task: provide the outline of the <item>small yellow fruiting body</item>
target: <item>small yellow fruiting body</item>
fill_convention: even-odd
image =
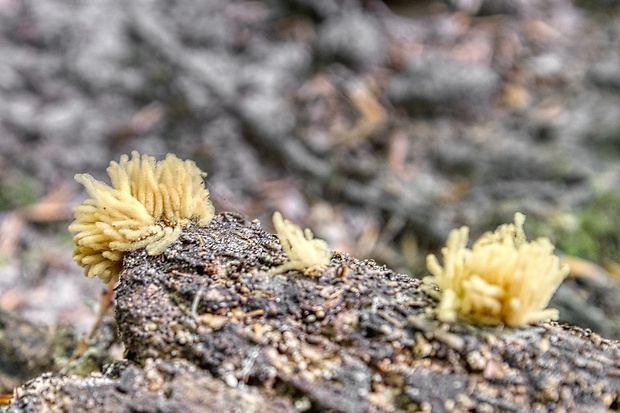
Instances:
[[[157,255],[178,238],[182,230],[194,221],[203,226],[208,224],[214,215],[214,209],[202,180],[205,175],[191,160],[183,161],[169,153],[164,160],[158,162],[153,157],[133,151],[131,159],[126,155],[122,155],[119,163],[112,161],[107,169],[111,182],[111,186],[95,179],[90,174],[78,174],[74,178],[85,187],[91,197],[75,208],[75,220],[69,227],[69,231],[76,233],[73,239],[75,244],[73,256],[75,261],[84,267],[86,276],[97,276],[107,283],[118,278],[121,269],[124,252],[145,247],[149,255]]]
[[[546,309],[550,299],[568,273],[569,267],[560,265],[559,257],[553,255],[554,245],[546,238],[539,238],[531,242],[527,242],[523,229],[525,218],[524,214],[516,213],[514,219],[515,223],[501,225],[495,231],[484,234],[473,245],[472,249],[467,248],[468,234],[469,229],[465,226],[451,231],[446,246],[442,249],[443,268],[434,255],[427,256],[427,267],[433,276],[424,279],[439,286],[443,292],[438,308],[438,319],[447,322],[454,322],[457,318],[477,324],[518,326],[549,319],[557,319],[559,314],[556,309]]]
[[[304,272],[305,275],[315,275],[327,266],[331,259],[332,254],[327,243],[323,240],[319,239],[315,239],[311,230],[307,228],[303,230],[298,226],[290,221],[283,218],[280,212],[275,212],[272,219],[276,233],[284,250],[288,257],[288,261],[281,265],[272,269],[269,273],[273,275],[282,273],[289,270],[298,270]]]

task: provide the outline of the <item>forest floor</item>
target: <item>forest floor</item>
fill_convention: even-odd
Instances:
[[[524,212],[528,237],[549,236],[572,270],[551,305],[561,309],[561,321],[589,328],[608,338],[620,338],[620,33],[620,8],[617,1],[591,1],[585,9],[568,0],[525,1],[425,1],[384,3],[375,0],[181,1],[170,3],[151,0],[70,2],[54,0],[1,0],[0,9],[0,308],[53,330],[66,324],[82,335],[92,326],[103,287],[98,280],[88,280],[71,258],[72,242],[67,227],[72,219],[72,208],[87,196],[72,177],[84,171],[104,180],[107,163],[134,149],[161,158],[169,152],[194,161],[209,174],[206,181],[217,210],[237,212],[268,225],[275,209],[327,240],[333,249],[379,262],[407,275],[425,276],[425,255],[439,250],[451,229],[468,224],[473,238]]]

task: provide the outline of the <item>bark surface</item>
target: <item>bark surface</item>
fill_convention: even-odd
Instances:
[[[203,411],[206,405],[217,411],[326,411],[349,412],[396,411],[595,411],[620,410],[620,344],[579,328],[549,323],[518,329],[482,328],[464,324],[445,325],[434,318],[435,294],[417,279],[336,251],[326,271],[312,277],[293,271],[270,277],[265,272],[286,260],[276,236],[265,232],[258,221],[248,222],[234,213],[221,213],[205,228],[191,227],[159,257],[151,257],[141,250],[127,256],[116,294],[116,318],[127,359],[113,364],[103,373],[87,377],[43,375],[19,388],[9,412],[76,411]]]

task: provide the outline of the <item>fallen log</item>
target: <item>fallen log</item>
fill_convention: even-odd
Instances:
[[[17,389],[8,412],[76,411],[174,411],[201,412],[206,410],[296,412],[500,411],[517,412],[620,410],[620,344],[586,330],[550,322],[519,328],[479,327],[464,323],[444,323],[437,320],[435,310],[437,303],[432,287],[411,276],[396,273],[370,260],[362,261],[335,251],[328,267],[312,277],[296,270],[272,276],[267,273],[287,260],[277,237],[264,231],[258,221],[247,222],[237,214],[221,213],[206,227],[191,226],[159,256],[149,256],[143,248],[127,254],[116,290],[116,319],[125,349],[125,360],[110,365],[106,371],[85,377],[42,375]]]

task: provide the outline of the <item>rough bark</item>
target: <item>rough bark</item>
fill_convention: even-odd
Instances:
[[[126,360],[112,365],[105,373],[83,378],[42,376],[19,388],[9,412],[50,411],[204,411],[206,405],[220,411],[313,411],[361,412],[384,411],[602,411],[620,409],[620,344],[582,329],[550,322],[516,329],[482,328],[464,324],[443,324],[434,317],[435,295],[417,279],[336,251],[326,270],[314,278],[295,271],[268,277],[266,271],[286,260],[276,237],[264,231],[258,221],[248,223],[236,214],[222,213],[207,228],[192,227],[159,257],[149,257],[143,250],[128,254],[116,293],[116,315],[121,339],[126,347]]]

